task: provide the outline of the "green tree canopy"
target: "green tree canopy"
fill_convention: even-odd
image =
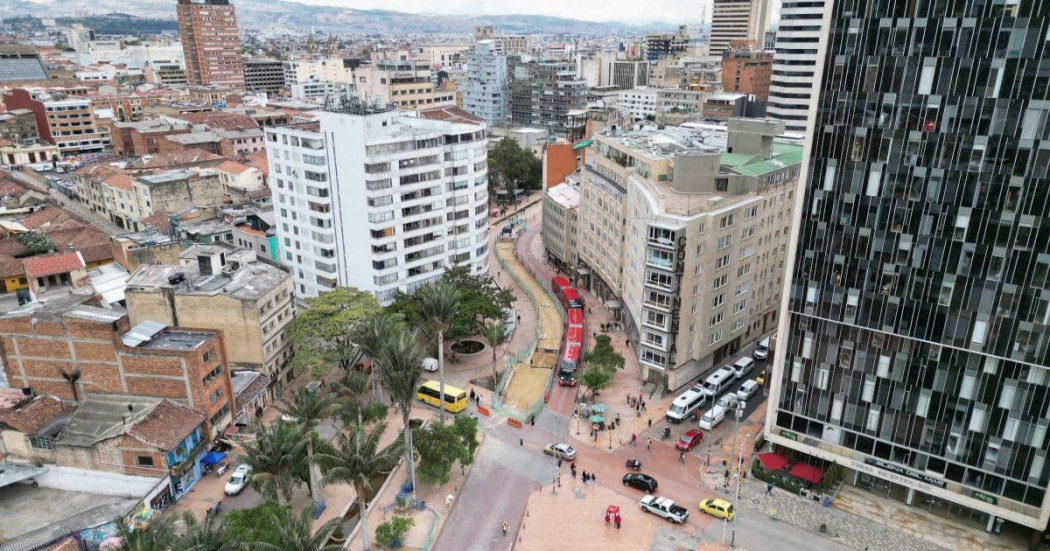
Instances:
[[[456,339],[479,334],[486,320],[503,320],[503,310],[510,307],[516,298],[513,292],[508,289],[500,289],[489,277],[471,274],[469,266],[461,265],[448,268],[441,278],[441,282],[447,282],[450,287],[456,289],[459,295],[459,304],[455,315],[444,336],[448,339]],[[432,322],[423,315],[423,308],[417,296],[398,292],[390,307],[390,311],[400,316],[410,325],[418,328],[428,335],[434,337],[437,332]]]
[[[56,246],[49,236],[43,233],[35,231],[18,235],[16,239],[22,246],[26,248],[27,252],[33,255],[43,254],[55,250]]]
[[[342,546],[334,544],[326,544],[330,537],[340,525],[343,519],[339,518],[332,519],[323,524],[316,531],[312,530],[313,520],[311,507],[306,507],[298,514],[294,514],[288,511],[283,515],[272,515],[269,521],[276,527],[277,542],[259,541],[253,541],[247,544],[249,549],[271,551],[340,551]]]
[[[590,365],[585,370],[580,380],[580,384],[587,388],[592,396],[602,389],[608,386],[612,379],[613,371],[596,365]]]
[[[278,528],[272,521],[273,517],[284,518],[290,516],[290,508],[269,500],[256,507],[248,509],[231,510],[223,515],[223,525],[226,531],[226,541],[232,545],[239,545],[245,542],[263,542],[275,545],[281,543]]]
[[[609,370],[622,369],[625,365],[625,361],[624,357],[614,350],[611,344],[611,339],[608,335],[601,334],[596,337],[594,347],[589,351],[584,354],[583,359],[588,365],[597,366]]]
[[[301,428],[292,422],[278,421],[257,431],[255,440],[243,444],[245,452],[241,459],[252,466],[251,483],[255,489],[271,500],[283,499],[285,503],[290,502],[293,488],[309,480],[309,472],[307,466],[307,441]]]
[[[296,352],[293,358],[293,365],[297,372],[310,367],[316,375],[325,373],[332,365],[337,365],[345,371],[351,369],[359,354],[351,338],[352,332],[359,322],[376,316],[382,310],[373,293],[350,287],[339,287],[307,300],[308,308],[299,314],[287,327],[286,334],[293,342]]]
[[[414,444],[421,459],[417,471],[420,481],[435,484],[444,484],[448,482],[452,466],[457,460],[463,468],[471,463],[478,446],[477,437],[477,420],[466,416],[458,416],[452,425],[432,423],[414,433]]]
[[[531,151],[521,148],[517,142],[510,138],[503,138],[488,154],[488,166],[490,182],[490,193],[494,197],[495,186],[499,185],[503,187],[511,198],[517,189],[540,189],[542,185],[542,161],[535,156]]]

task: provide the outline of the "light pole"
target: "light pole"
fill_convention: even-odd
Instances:
[[[728,460],[732,460],[732,451],[736,449],[737,440],[741,418],[745,404],[743,401],[738,400],[735,404],[734,410],[736,423],[734,429],[733,436],[734,436],[732,445]],[[730,464],[726,463],[728,469]]]
[[[733,503],[734,510],[732,535],[730,543],[730,547],[735,546],[735,534],[736,514],[739,509],[739,499],[741,482],[743,477],[740,474],[740,469],[742,468],[743,452],[748,440],[751,436],[751,433],[746,434],[739,451],[735,497]]]

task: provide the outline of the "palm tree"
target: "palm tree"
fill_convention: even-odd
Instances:
[[[370,433],[361,424],[351,425],[349,435],[341,434],[338,447],[328,446],[326,453],[318,453],[317,460],[322,469],[325,483],[338,482],[346,482],[352,484],[357,495],[363,547],[365,551],[369,550],[367,518],[367,494],[372,491],[371,480],[388,472],[396,466],[400,452],[400,444],[397,440],[384,449],[379,450],[379,441],[386,429],[386,424],[379,424]]]
[[[413,489],[413,497],[415,497],[415,471],[412,441],[412,432],[410,428],[410,412],[412,402],[416,394],[420,379],[424,352],[415,340],[415,336],[401,324],[397,324],[382,347],[379,356],[383,364],[383,369],[380,373],[383,380],[383,385],[393,402],[399,406],[402,414],[404,428],[403,433],[405,458],[409,482]]]
[[[273,521],[277,529],[278,543],[274,543],[258,541],[249,543],[249,547],[254,550],[281,551],[340,551],[341,545],[326,543],[343,520],[339,518],[334,518],[320,526],[316,531],[312,530],[313,521],[311,508],[304,508],[299,515],[294,515],[289,512],[284,516],[273,515]]]
[[[441,424],[445,424],[446,420],[444,385],[445,387],[444,360],[443,346],[444,338],[444,332],[450,328],[458,312],[461,301],[461,295],[458,289],[442,280],[418,288],[414,295],[420,306],[423,317],[432,323],[437,334],[438,358],[441,407],[439,409]]]
[[[278,422],[256,431],[256,439],[252,442],[244,442],[245,453],[240,459],[252,466],[251,481],[253,486],[268,498],[279,501],[283,498],[284,503],[290,502],[292,490],[301,482],[302,471],[307,458],[307,439],[303,437],[303,431],[293,423]]]
[[[120,551],[169,551],[176,540],[176,536],[173,525],[174,517],[162,516],[152,520],[146,529],[141,530],[129,529],[125,521],[121,518],[114,521],[118,528],[121,541]]]
[[[498,375],[496,367],[497,353],[497,348],[508,341],[506,324],[502,321],[497,324],[482,324],[479,335],[487,341],[492,350],[492,362],[493,388],[498,384]]]
[[[237,548],[226,541],[226,534],[222,524],[218,519],[218,515],[208,515],[203,523],[198,523],[193,515],[188,511],[183,514],[182,519],[186,526],[186,534],[177,540],[173,546],[173,551],[227,551]]]
[[[376,374],[378,369],[377,360],[381,347],[387,336],[398,321],[396,317],[384,312],[362,321],[355,325],[352,331],[352,339],[359,349],[367,355],[372,361],[372,375]]]
[[[338,410],[344,425],[363,425],[386,417],[386,407],[382,402],[374,401],[367,404],[365,400],[373,375],[353,371],[345,372],[342,382],[336,384],[336,393],[342,398],[347,398],[339,401]]]
[[[300,387],[293,392],[292,399],[283,406],[278,406],[278,410],[283,414],[293,417],[300,426],[306,442],[309,477],[309,487],[312,503],[316,505],[318,501],[316,493],[317,485],[313,465],[313,437],[315,427],[324,419],[330,416],[338,406],[331,395],[322,395],[319,390],[312,390],[306,387]]]

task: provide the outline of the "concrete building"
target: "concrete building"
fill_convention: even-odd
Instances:
[[[1041,231],[1048,210],[1042,200],[1030,201],[1047,189],[1050,158],[1047,99],[1026,85],[1038,81],[1049,56],[1044,48],[1050,1],[997,6],[954,2],[946,15],[941,5],[833,3],[824,11],[825,33],[819,42],[805,186],[797,203],[777,346],[771,366],[765,436],[780,448],[806,455],[812,464],[842,466],[846,484],[910,505],[919,513],[1002,535],[1003,546],[1037,546],[1050,518],[1048,450],[1050,446],[1050,335],[1045,286],[1050,267],[1050,243]],[[897,36],[896,41],[838,39],[856,36]],[[998,48],[974,38],[1001,35]],[[974,75],[989,75],[974,90]]]
[[[768,113],[770,117],[785,120],[787,131],[801,133],[806,132],[809,107],[813,100],[814,83],[817,79],[816,67],[825,5],[824,0],[808,1],[797,1],[787,0],[781,4],[781,18],[777,32],[771,79]]]
[[[133,122],[124,122],[117,120],[108,121],[110,139],[114,152],[120,157],[153,155],[161,152],[161,138],[170,135],[190,133],[193,129],[192,125],[188,122],[170,117],[159,117]]]
[[[769,96],[773,59],[773,53],[757,49],[755,42],[734,40],[730,42],[730,46],[723,51],[722,65],[723,91],[729,93],[740,93],[754,96],[762,100],[768,100]]]
[[[243,62],[245,86],[246,90],[275,94],[280,92],[285,87],[283,62],[275,59],[248,59]]]
[[[381,59],[358,68],[356,86],[359,97],[368,102],[379,102],[407,109],[426,109],[456,105],[455,92],[438,90],[433,80],[430,66],[412,61]]]
[[[507,57],[496,53],[495,43],[491,40],[484,40],[476,43],[474,50],[467,55],[467,80],[462,84],[463,106],[464,110],[483,119],[489,127],[503,125],[507,118],[508,90]]]
[[[300,60],[288,60],[283,62],[284,78],[285,86],[290,87],[296,84],[312,80],[322,82],[331,82],[337,84],[352,84],[356,83],[355,70],[361,66],[360,60],[352,58],[327,57],[318,59]]]
[[[477,26],[475,29],[475,42],[487,40],[492,40],[495,45],[497,54],[500,55],[516,55],[520,56],[529,54],[528,41],[528,37],[521,35],[497,35],[493,26]]]
[[[257,261],[255,251],[221,243],[193,246],[188,254],[180,255],[183,265],[140,265],[130,277],[125,292],[128,314],[132,325],[148,320],[171,326],[204,328],[222,331],[231,369],[260,371],[272,382],[269,390],[271,398],[280,396],[283,387],[293,379],[289,366],[292,353],[291,341],[285,338],[284,329],[294,316],[293,284],[291,275],[273,265]]]
[[[241,56],[235,7],[229,0],[178,0],[176,7],[181,42],[184,52],[185,66],[189,83],[195,85],[214,85],[245,89],[245,75]]]
[[[733,40],[752,40],[758,43],[764,41],[765,34],[769,26],[771,4],[770,0],[713,0],[713,6],[710,41],[710,55],[721,57],[723,53],[730,45]]]
[[[26,109],[33,112],[40,136],[44,141],[57,146],[62,154],[76,154],[102,151],[109,143],[109,134],[98,128],[90,100],[86,98],[79,98],[35,88],[31,89],[14,89],[2,99],[8,109]]]
[[[463,64],[470,50],[474,47],[474,43],[464,42],[451,42],[449,43],[426,43],[413,46],[414,59],[418,62],[427,64],[432,68],[438,68]]]
[[[545,128],[556,134],[567,135],[571,128],[568,112],[586,107],[586,82],[577,77],[575,63],[564,61],[541,61],[514,64],[513,75],[509,90],[510,94],[508,111],[510,120],[513,124]]]
[[[179,255],[183,249],[182,244],[159,229],[148,229],[146,231],[110,237],[112,248],[113,259],[132,274],[142,264],[165,264],[174,265],[178,264]]]
[[[134,180],[135,198],[144,217],[148,217],[155,212],[177,212],[191,205],[199,207],[219,206],[223,204],[223,193],[220,176],[213,170],[205,169],[200,171],[182,170],[175,170],[137,176]]]
[[[149,67],[174,65],[183,69],[184,53],[181,43],[177,41],[159,40],[149,40],[130,43],[124,39],[113,39],[111,40],[91,40],[86,42],[77,50],[76,59],[78,65],[85,67],[99,65],[122,66],[128,69],[135,69],[140,70]]]
[[[684,56],[704,55],[701,51],[701,38],[698,32],[686,25],[681,25],[674,33],[663,33],[653,32],[646,35],[645,40],[645,48],[646,58],[650,63],[655,62],[663,58],[673,58]]]
[[[41,137],[38,128],[34,112],[28,109],[21,108],[19,109],[13,109],[4,112],[0,112],[0,140],[7,140],[16,144],[20,144],[39,141]]]
[[[657,114],[658,94],[658,90],[649,88],[636,88],[634,89],[619,91],[616,108],[630,116],[634,120],[644,120],[646,119],[655,120]]]
[[[794,186],[801,166],[802,147],[773,141],[783,125],[766,119],[733,119],[726,134],[710,128],[652,127],[628,132],[607,130],[595,135],[582,175],[577,241],[578,265],[566,268],[606,304],[611,304],[628,330],[647,381],[671,390],[685,386],[741,347],[775,328]]]
[[[578,250],[577,237],[579,225],[580,185],[580,177],[574,174],[566,177],[564,182],[549,187],[545,192],[542,208],[542,238],[545,250],[549,256],[560,269],[571,273],[578,265]]]
[[[626,90],[645,86],[648,82],[649,70],[649,62],[641,60],[615,60],[609,66],[608,77],[610,79],[602,84],[613,86],[619,89]]]
[[[698,114],[701,112],[706,96],[703,92],[698,91],[684,90],[677,88],[664,88],[657,91],[657,111],[660,117],[666,116],[669,113],[689,114],[694,113]]]
[[[37,50],[34,46],[13,43],[0,44],[0,83],[35,82],[46,81],[48,77]]]
[[[46,143],[32,143],[20,144],[0,139],[0,164],[19,166],[49,162],[60,157],[60,151],[58,146]],[[4,124],[0,119],[0,125]]]
[[[299,82],[288,87],[292,98],[298,100],[323,100],[328,97],[333,96],[340,92],[349,89],[352,85],[319,80],[315,76]]]
[[[45,302],[32,302],[0,316],[0,353],[8,383],[15,388],[31,387],[38,393],[50,394],[66,400],[79,400],[94,394],[119,394],[165,398],[204,413],[213,434],[220,432],[230,423],[233,396],[222,333],[204,329],[177,329],[154,323],[146,323],[131,327],[125,311],[115,308],[104,309],[94,306],[90,295],[65,295],[52,298]]]
[[[397,290],[408,292],[439,277],[447,265],[468,264],[475,275],[488,273],[487,222],[487,141],[484,126],[426,119],[391,110],[372,110],[348,101],[332,110],[316,112],[318,123],[267,129],[267,149],[283,264],[292,268],[298,297],[311,297],[342,284],[374,292],[381,302],[389,303]]]
[[[760,117],[764,115],[766,103],[754,96],[736,93],[719,93],[706,96],[702,109],[703,120],[714,122],[726,122],[735,117]]]
[[[155,63],[143,68],[143,77],[145,82],[160,85],[166,87],[183,86],[189,83],[185,68],[181,66],[181,63]]]

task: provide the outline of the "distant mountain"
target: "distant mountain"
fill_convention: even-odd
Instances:
[[[472,32],[476,25],[495,25],[501,33],[557,32],[571,34],[603,34],[628,31],[641,32],[652,29],[668,29],[674,27],[664,23],[631,24],[612,22],[594,22],[537,15],[462,16],[430,14],[416,14],[383,10],[363,10],[337,7],[307,5],[284,0],[235,0],[239,25],[246,28],[274,27],[292,30],[307,31],[312,28],[322,32],[365,34],[378,33],[439,33]],[[87,2],[80,0],[1,0],[0,5],[0,16],[30,15],[63,18],[87,18],[91,16],[118,13],[148,19],[175,19],[176,0],[94,0]]]

